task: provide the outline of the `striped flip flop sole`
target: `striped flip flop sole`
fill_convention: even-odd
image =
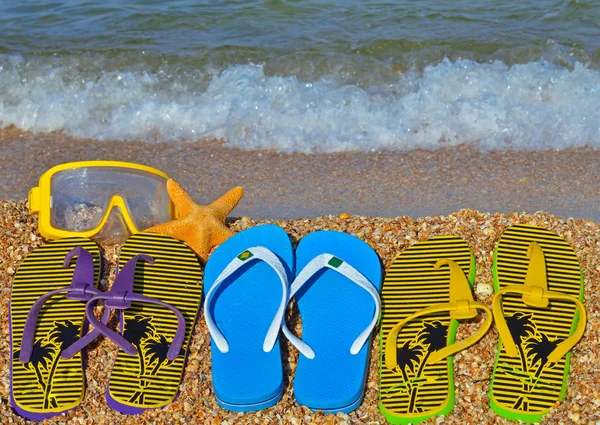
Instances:
[[[570,353],[555,364],[548,364],[545,359],[559,341],[565,339],[574,331],[578,320],[575,305],[567,301],[551,300],[548,308],[532,308],[523,303],[521,295],[508,293],[503,296],[503,310],[519,352],[519,357],[508,357],[500,340],[490,391],[490,403],[496,412],[510,419],[537,422],[548,412],[552,406],[566,394],[566,381],[569,369]],[[496,292],[509,285],[519,285],[524,283],[529,263],[527,251],[531,242],[536,241],[544,252],[546,262],[548,290],[567,294],[579,300],[583,300],[583,277],[577,257],[572,247],[560,236],[548,230],[530,225],[514,225],[506,230],[499,241],[494,257],[494,283]]]
[[[459,265],[472,285],[475,275],[475,262],[467,242],[457,236],[439,236],[417,243],[398,255],[388,271],[382,289],[382,309],[380,335],[381,352],[380,367],[380,409],[391,423],[418,423],[430,417],[447,413],[452,409],[454,402],[453,375],[453,360],[451,356],[436,363],[426,365],[426,360],[433,351],[453,342],[458,323],[450,317],[449,312],[435,313],[407,323],[398,336],[397,341],[398,365],[393,371],[385,367],[384,344],[391,329],[399,322],[414,313],[435,304],[450,302],[450,271],[446,268],[435,270],[434,265],[439,259],[450,258]]]
[[[69,268],[63,268],[64,257],[74,248],[80,246],[92,254],[95,269],[94,286],[99,282],[101,270],[101,254],[97,245],[89,239],[77,237],[51,241],[33,251],[21,264],[15,276],[12,287],[10,305],[11,347],[11,387],[12,399],[17,408],[23,411],[41,414],[61,412],[76,407],[82,400],[84,392],[84,379],[81,352],[67,360],[61,358],[61,352],[81,336],[85,313],[85,302],[67,299],[66,292],[53,296],[42,308],[37,321],[31,362],[22,363],[18,359],[25,322],[31,308],[37,299],[48,292],[70,286],[76,262],[74,260]]]
[[[119,349],[113,368],[107,393],[116,403],[136,409],[146,409],[162,407],[174,400],[178,392],[182,377],[188,346],[199,310],[202,297],[202,272],[200,263],[195,253],[184,243],[167,236],[154,233],[139,233],[129,238],[121,249],[118,266],[123,267],[130,259],[139,254],[149,255],[155,260],[154,264],[138,262],[135,272],[134,285],[135,293],[160,300],[177,308],[184,316],[186,324],[185,337],[181,352],[175,360],[169,361],[166,357],[168,348],[177,329],[177,319],[171,311],[159,305],[135,302],[123,312],[124,336],[137,350],[137,355],[129,355]]]

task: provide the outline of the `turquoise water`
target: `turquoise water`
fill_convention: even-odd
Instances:
[[[207,137],[224,138],[229,145],[244,148],[273,148],[284,151],[403,150],[469,143],[484,149],[512,148],[538,150],[600,144],[600,2],[592,0],[570,1],[389,1],[236,1],[214,2],[180,1],[68,1],[64,2],[3,0],[0,4],[0,125],[41,132],[61,130],[73,136],[150,141],[195,140]]]

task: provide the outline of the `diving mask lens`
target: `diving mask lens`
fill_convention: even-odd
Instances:
[[[166,180],[161,176],[142,170],[119,167],[102,166],[74,168],[60,171],[52,176],[51,185],[52,204],[51,209],[51,223],[55,228],[75,232],[91,231],[99,226],[105,216],[118,206],[121,215],[127,215],[138,230],[171,220],[171,203],[166,188]]]

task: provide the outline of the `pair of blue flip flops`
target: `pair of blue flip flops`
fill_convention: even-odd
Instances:
[[[282,397],[284,390],[283,368],[279,333],[280,329],[300,352],[294,380],[294,394],[298,402],[312,409],[330,412],[351,412],[361,403],[366,383],[371,334],[379,315],[379,292],[382,274],[379,258],[370,246],[356,237],[341,232],[327,231],[314,232],[301,240],[294,254],[289,237],[278,225],[261,225],[234,235],[215,250],[206,265],[204,278],[205,298],[204,312],[211,337],[213,386],[219,406],[234,411],[251,411],[263,409],[276,404]],[[285,315],[288,304],[294,296],[296,300],[302,321],[302,339],[293,335],[286,326]]]

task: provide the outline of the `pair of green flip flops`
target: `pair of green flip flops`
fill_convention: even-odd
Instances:
[[[492,322],[491,310],[482,303],[474,302],[471,291],[475,276],[475,261],[467,242],[457,236],[439,236],[413,245],[397,257],[388,272],[382,288],[380,387],[380,408],[390,422],[397,424],[417,424],[431,417],[450,413],[454,405],[453,354],[477,342],[486,333]],[[585,328],[586,314],[583,305],[583,276],[575,252],[563,238],[548,230],[528,225],[514,225],[504,233],[496,248],[493,266],[495,296],[493,302],[493,315],[500,338],[489,393],[491,407],[496,413],[509,419],[538,423],[554,404],[565,397],[571,349],[582,336]],[[461,341],[455,341],[458,320],[476,318],[478,310],[487,312],[485,321],[473,335]]]

